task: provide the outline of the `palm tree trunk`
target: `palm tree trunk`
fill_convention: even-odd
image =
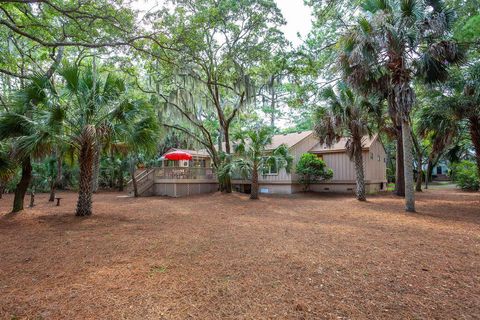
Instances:
[[[403,145],[402,130],[402,126],[397,127],[396,151],[396,169],[395,188],[394,193],[398,196],[405,197],[405,187],[404,166]]]
[[[98,142],[95,144],[95,148],[93,167],[92,189],[93,193],[97,192],[99,185],[100,166],[101,156],[101,146],[100,142],[96,141]]]
[[[60,182],[62,178],[62,157],[61,153],[57,152],[57,173],[55,178],[52,182],[50,192],[49,202],[53,202],[55,198],[56,189],[60,183]]]
[[[94,141],[89,137],[85,137],[81,146],[80,154],[79,158],[80,168],[79,194],[77,203],[76,216],[90,216],[92,213],[92,192],[93,194],[92,185],[93,174],[94,148]]]
[[[422,192],[422,160],[422,151],[419,143],[412,130],[411,136],[412,134],[412,139],[414,146],[417,158],[417,176],[415,190],[417,192]]]
[[[254,163],[253,166],[251,182],[251,188],[250,199],[251,199],[255,200],[259,198],[259,194],[258,173],[258,164]]]
[[[124,178],[123,165],[121,164],[118,171],[118,190],[119,192],[123,192],[124,188]]]
[[[471,137],[475,152],[475,156],[477,168],[478,175],[480,178],[480,117],[478,116],[474,116],[469,119],[469,129]]]
[[[24,159],[22,163],[22,169],[21,178],[19,182],[16,187],[15,192],[12,212],[18,212],[24,209],[24,198],[26,194],[29,185],[32,177],[32,168],[30,158]]]
[[[363,160],[362,155],[361,140],[357,142],[356,141],[357,147],[355,150],[354,161],[356,177],[356,196],[357,200],[362,201],[366,201],[365,181],[364,176]]]
[[[410,125],[408,120],[403,120],[402,123],[403,152],[404,166],[405,188],[405,210],[408,212],[415,212],[415,199],[414,186],[413,163],[412,142]]]
[[[112,190],[114,188],[115,174],[115,159],[114,155],[113,148],[110,148],[110,156],[111,168],[110,177],[109,186]]]

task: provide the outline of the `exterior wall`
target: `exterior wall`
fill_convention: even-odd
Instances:
[[[334,153],[330,153],[322,154],[323,158],[328,167],[333,170],[333,178],[329,181],[355,181],[355,171],[353,162],[349,159],[348,155],[344,152],[338,152]],[[365,159],[367,155],[365,151],[362,155],[363,157],[364,165],[365,167]]]
[[[296,182],[299,178],[294,174],[296,164],[297,164],[302,154],[307,153],[314,145],[318,143],[318,139],[312,134],[311,134],[292,147],[290,148],[289,153],[293,158],[291,174],[286,172],[285,168],[281,168],[278,174],[274,175],[259,175],[259,183],[287,183]]]
[[[218,183],[212,182],[201,183],[195,182],[173,182],[175,183],[167,182],[161,182],[159,183],[155,183],[152,188],[152,194],[157,195],[175,197],[179,197],[198,194],[214,192],[218,190]]]
[[[261,184],[259,187],[259,192],[263,194],[290,194],[294,193],[292,190],[292,185],[290,184]]]
[[[386,175],[386,154],[384,149],[378,138],[372,143],[372,144],[369,150],[366,162],[364,167],[365,169],[365,178],[367,181],[378,182],[385,182],[385,184],[387,180]]]

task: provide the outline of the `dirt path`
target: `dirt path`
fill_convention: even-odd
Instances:
[[[76,194],[65,193],[60,208],[47,202],[47,195],[37,195],[37,206],[15,216],[5,215],[11,204],[10,195],[0,201],[0,318],[11,319],[297,319],[418,319],[435,318],[480,319],[480,194],[449,190],[431,190],[418,196],[418,214],[404,214],[402,200],[390,195],[371,196],[367,203],[360,203],[348,196],[304,195],[265,197],[258,201],[251,201],[243,194],[224,195],[216,194],[177,199],[156,197],[133,199],[110,193],[95,194],[94,203],[95,216],[85,219],[73,217]]]

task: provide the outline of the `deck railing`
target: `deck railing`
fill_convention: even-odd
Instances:
[[[212,168],[194,167],[163,167],[161,168],[156,168],[155,177],[157,179],[195,179],[212,180],[216,179]]]

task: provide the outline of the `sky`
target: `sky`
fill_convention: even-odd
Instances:
[[[278,6],[281,10],[283,15],[287,22],[287,25],[283,26],[282,30],[285,34],[286,38],[296,46],[301,44],[301,40],[296,36],[298,32],[303,38],[307,35],[311,28],[311,9],[303,4],[303,0],[276,0]],[[134,8],[146,12],[156,6],[160,6],[163,2],[162,0],[136,0],[133,4]]]

